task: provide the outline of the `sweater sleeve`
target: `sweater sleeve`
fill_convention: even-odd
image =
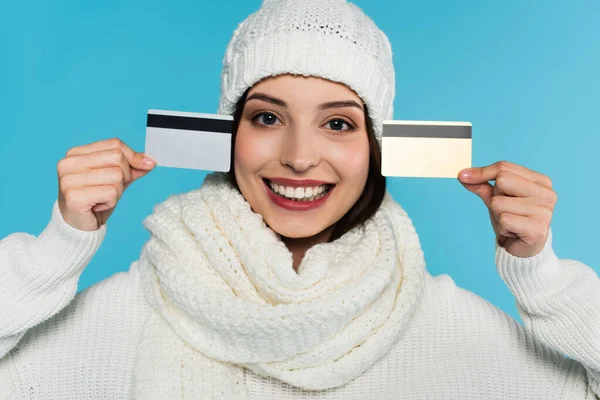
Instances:
[[[0,358],[4,357],[21,339],[28,330],[53,316],[69,304],[76,294],[78,280],[82,272],[98,249],[105,235],[106,225],[102,226],[99,230],[91,232],[80,231],[72,227],[65,222],[58,207],[55,201],[50,222],[37,238],[25,233],[13,233],[0,241]]]
[[[552,233],[551,229],[544,249],[536,256],[525,258],[513,256],[496,242],[496,265],[500,275],[516,298],[518,311],[522,318],[526,328],[537,338],[559,352],[581,363],[587,372],[590,389],[600,398],[600,280],[594,270],[579,261],[567,259],[559,259],[554,252],[552,246]]]

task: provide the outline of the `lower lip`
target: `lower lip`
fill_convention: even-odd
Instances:
[[[319,207],[327,200],[334,188],[332,188],[323,196],[318,199],[311,201],[297,201],[291,200],[275,194],[270,188],[267,183],[263,181],[269,197],[273,203],[282,208],[294,211],[306,211],[314,209]]]

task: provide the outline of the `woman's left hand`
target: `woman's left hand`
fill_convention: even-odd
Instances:
[[[461,171],[459,175],[459,179],[463,186],[480,197],[488,208],[492,225],[499,245],[505,248],[512,255],[525,258],[534,256],[540,253],[544,246],[548,237],[552,217],[557,198],[557,194],[553,191],[551,179],[546,176],[516,164],[504,161],[500,161],[485,167],[468,168]],[[491,185],[488,181],[495,181],[495,185]]]

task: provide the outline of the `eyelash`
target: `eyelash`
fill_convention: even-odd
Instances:
[[[258,120],[261,117],[265,115],[270,115],[274,116],[279,121],[279,117],[273,113],[271,112],[261,112],[251,117],[251,120],[254,125],[262,129],[268,129],[271,127],[268,125],[259,123]]]
[[[256,126],[262,129],[269,129],[270,125],[262,124],[258,122],[259,118],[265,115],[270,115],[274,116],[278,120],[280,119],[274,113],[270,112],[261,112],[251,117],[252,123]],[[342,121],[347,127],[347,129],[338,130],[334,129],[329,129],[338,132],[352,132],[356,130],[356,126],[343,118],[339,118],[334,118],[326,122],[327,125],[334,121]]]

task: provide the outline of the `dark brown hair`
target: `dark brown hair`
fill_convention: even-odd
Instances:
[[[353,228],[362,224],[375,214],[382,202],[385,194],[386,186],[386,179],[381,173],[381,153],[379,145],[375,137],[371,120],[368,114],[367,106],[365,105],[365,115],[366,127],[370,152],[368,177],[363,192],[357,201],[345,215],[336,223],[329,241],[333,241],[340,237]],[[230,169],[227,175],[228,179],[233,186],[239,191],[239,187],[236,179],[233,165],[236,136],[249,89],[248,89],[237,102],[234,114]]]

